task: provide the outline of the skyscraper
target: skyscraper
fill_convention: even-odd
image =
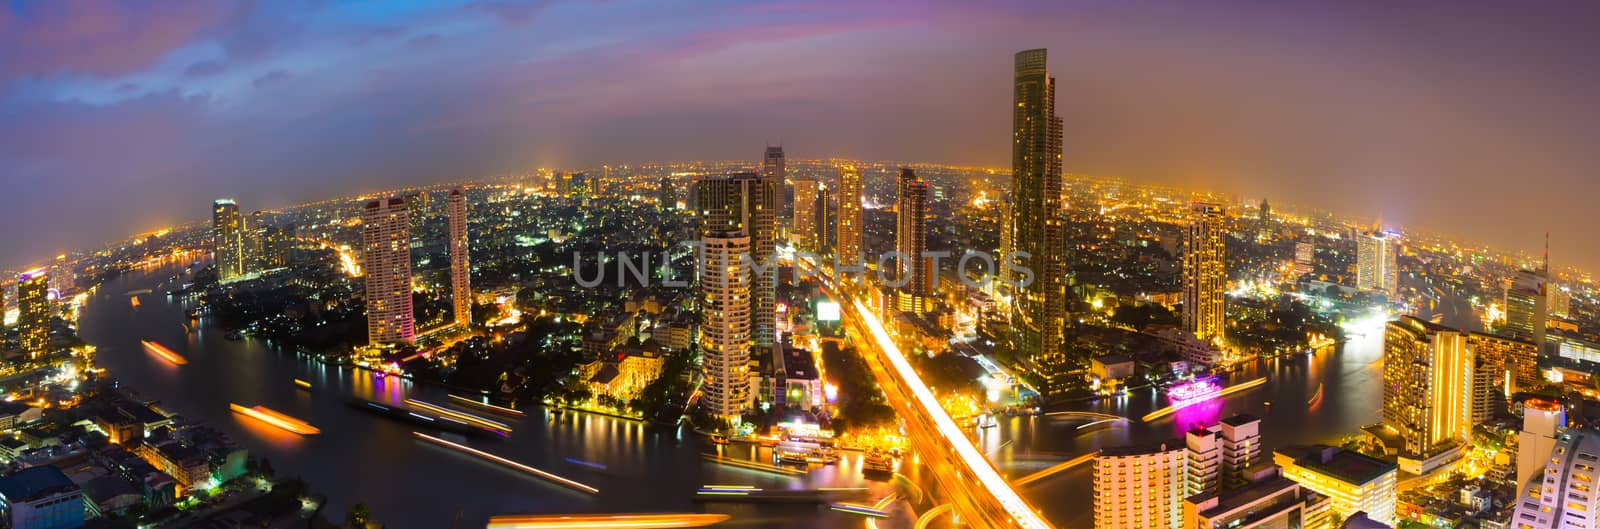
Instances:
[[[262,252],[260,257],[261,267],[266,269],[279,268],[288,266],[295,236],[295,227],[290,224],[268,224],[260,228]]]
[[[792,180],[794,199],[790,241],[799,250],[816,253],[820,247],[818,240],[820,232],[818,213],[818,199],[820,188],[819,181],[806,178],[796,178]]]
[[[1259,204],[1258,213],[1257,238],[1258,242],[1264,242],[1270,240],[1273,223],[1272,211],[1269,203],[1267,199],[1263,198]]]
[[[1193,217],[1186,233],[1183,261],[1183,302],[1182,321],[1184,330],[1203,340],[1216,341],[1223,337],[1225,317],[1225,297],[1227,284],[1226,256],[1224,231],[1225,217],[1222,205],[1209,203],[1194,203],[1192,209]]]
[[[423,229],[427,216],[427,211],[430,201],[430,195],[425,192],[408,193],[404,198],[406,203],[408,222],[408,232],[411,238],[408,244],[413,249],[418,249],[424,246],[424,234]]]
[[[1183,501],[1185,497],[1188,450],[1183,440],[1174,440],[1149,446],[1102,448],[1093,460],[1093,526],[1097,529],[1120,529],[1179,528],[1183,517]]]
[[[20,345],[29,358],[37,358],[42,354],[47,352],[50,344],[51,316],[50,301],[48,295],[48,276],[42,267],[19,275],[17,284],[18,298],[18,322]]]
[[[364,208],[362,234],[364,253],[363,269],[365,274],[369,345],[411,344],[414,340],[414,319],[411,289],[410,239],[408,231],[408,212],[405,200],[399,197],[387,197],[369,201]]]
[[[1547,320],[1546,278],[1541,271],[1519,270],[1513,280],[1505,295],[1506,332],[1511,336],[1531,341],[1542,351],[1545,343]]]
[[[251,213],[243,231],[245,254],[244,261],[247,272],[257,272],[266,268],[265,244],[266,230],[267,223],[263,212],[258,210]]]
[[[1398,286],[1398,271],[1396,259],[1399,251],[1397,238],[1385,232],[1360,233],[1357,237],[1357,289],[1372,291],[1381,291],[1393,297]]]
[[[750,238],[740,229],[711,229],[701,234],[703,262],[697,268],[699,275],[701,320],[700,345],[704,383],[705,402],[712,414],[725,419],[738,418],[751,405],[750,356],[752,298],[750,290],[751,275],[740,257],[750,252]]]
[[[817,197],[814,207],[814,219],[811,223],[814,227],[814,252],[821,255],[828,253],[832,248],[831,240],[830,219],[829,213],[830,193],[828,186],[821,182],[817,182]]]
[[[898,311],[917,314],[928,312],[935,288],[931,260],[924,258],[927,248],[927,232],[926,225],[928,184],[914,173],[913,169],[905,168],[901,172],[898,182],[898,218],[896,235],[897,241],[896,248],[901,257],[898,261],[900,273],[896,280],[905,283],[896,290],[896,303]]]
[[[1421,459],[1435,454],[1465,438],[1470,431],[1472,358],[1465,335],[1459,331],[1410,316],[1403,317],[1387,324],[1384,336],[1382,426],[1399,436],[1403,456]]]
[[[1010,230],[1017,263],[1033,272],[1033,282],[1015,289],[1011,322],[1013,334],[1012,343],[1016,356],[1046,375],[1063,361],[1066,296],[1066,266],[1062,193],[1062,122],[1055,112],[1055,79],[1048,73],[1046,49],[1033,49],[1017,53],[1014,58],[1013,147],[1013,181],[1011,214],[1004,229]],[[1010,255],[1001,257],[1008,262],[1012,260]]]
[[[851,165],[840,166],[837,187],[837,231],[835,245],[837,261],[843,266],[851,266],[860,263],[864,257],[864,250],[862,233],[863,221],[861,208],[862,190],[862,179],[860,170]]]
[[[703,178],[696,182],[696,209],[702,237],[716,230],[743,230],[750,241],[749,259],[762,270],[752,270],[751,293],[753,309],[750,313],[752,336],[757,346],[767,351],[776,341],[776,280],[777,274],[775,254],[777,238],[775,217],[779,191],[779,181],[754,173],[737,173],[724,177]]]
[[[470,287],[469,244],[466,198],[462,189],[457,188],[449,191],[446,205],[448,218],[448,240],[452,285],[452,295],[455,323],[459,329],[466,330],[471,324],[472,293]]]
[[[793,204],[789,202],[788,183],[787,179],[785,154],[781,146],[772,146],[768,145],[764,153],[759,175],[776,182],[778,191],[776,198],[774,213],[774,233],[778,240],[790,240],[794,213]]]
[[[1515,513],[1511,519],[1518,523],[1513,527],[1532,529],[1596,528],[1595,516],[1600,510],[1600,495],[1593,490],[1596,479],[1600,479],[1596,466],[1600,460],[1600,431],[1570,429],[1558,435],[1553,449],[1545,454],[1542,476],[1535,476],[1524,485],[1517,497]]]
[[[676,208],[677,196],[676,181],[671,177],[661,177],[658,181],[658,206],[664,210],[668,210]]]
[[[233,199],[220,199],[214,201],[212,222],[213,254],[220,281],[229,281],[247,274],[245,239],[245,225],[237,204]]]

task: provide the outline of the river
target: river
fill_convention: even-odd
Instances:
[[[414,426],[347,407],[349,395],[395,402],[408,396],[439,403],[447,398],[444,390],[324,365],[253,339],[229,341],[221,330],[201,324],[188,332],[183,307],[160,293],[140,294],[138,307],[129,301],[129,293],[154,287],[175,269],[131,273],[102,285],[80,315],[80,336],[98,348],[97,364],[145,398],[158,400],[163,408],[222,429],[257,457],[267,457],[279,475],[304,477],[313,491],[328,496],[327,516],[339,523],[350,505],[360,501],[370,506],[376,519],[395,529],[451,527],[459,512],[459,527],[481,527],[495,514],[633,512],[713,512],[733,515],[730,527],[819,528],[859,524],[858,519],[816,507],[694,503],[692,493],[703,484],[747,484],[767,488],[872,486],[874,498],[887,493],[888,485],[861,480],[859,455],[850,454],[840,464],[819,468],[803,478],[786,478],[703,462],[701,451],[716,451],[686,431],[652,431],[639,423],[583,413],[551,414],[534,408],[526,419],[510,421],[515,430],[509,439],[471,439],[468,445],[597,487],[600,493],[591,496],[413,439]],[[264,405],[302,419],[323,430],[320,435],[301,438],[229,412],[229,403]],[[189,359],[188,365],[175,366],[143,351],[140,340],[157,341]],[[308,380],[316,390],[303,392],[292,381]]]

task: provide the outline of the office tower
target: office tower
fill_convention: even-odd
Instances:
[[[1123,529],[1178,528],[1182,522],[1186,483],[1188,449],[1182,440],[1173,440],[1151,446],[1102,448],[1093,459],[1093,519],[1095,529]]]
[[[676,184],[673,178],[669,177],[661,177],[658,181],[658,204],[661,209],[668,210],[676,208],[677,196]]]
[[[1546,337],[1547,314],[1546,297],[1546,278],[1543,272],[1530,270],[1519,270],[1505,294],[1506,333],[1512,336],[1532,341],[1542,352]]]
[[[1470,375],[1472,360],[1465,336],[1459,331],[1410,316],[1403,316],[1400,320],[1388,322],[1384,336],[1382,424],[1384,428],[1398,435],[1403,444],[1403,455],[1420,458],[1430,456],[1464,438],[1470,431]]]
[[[744,172],[721,177],[702,178],[696,182],[696,209],[702,237],[715,230],[743,230],[750,241],[749,259],[760,270],[752,270],[751,295],[753,309],[750,313],[752,338],[761,350],[769,350],[776,341],[776,216],[780,182],[755,173]]]
[[[448,240],[452,285],[452,297],[455,323],[459,329],[466,330],[471,324],[472,295],[470,285],[469,244],[466,198],[462,189],[457,188],[449,191],[446,204],[448,220]]]
[[[260,228],[262,244],[261,267],[268,269],[280,268],[288,266],[295,236],[295,227],[290,224],[267,224]]]
[[[1560,529],[1597,527],[1596,515],[1600,515],[1600,495],[1593,490],[1600,473],[1595,467],[1600,464],[1600,431],[1570,429],[1558,435],[1553,451],[1543,454],[1548,458],[1543,466],[1543,477],[1531,479],[1519,493],[1513,521],[1518,529]]]
[[[782,146],[767,146],[764,154],[761,172],[762,176],[776,180],[781,182],[787,178],[785,156]]]
[[[927,249],[926,239],[927,233],[926,225],[928,184],[914,173],[912,169],[906,168],[901,170],[898,185],[896,248],[901,256],[897,263],[901,271],[896,280],[904,283],[896,291],[897,310],[908,313],[919,314],[930,311],[935,287],[931,260],[923,257]]]
[[[1515,388],[1526,388],[1540,383],[1541,377],[1537,366],[1539,350],[1532,341],[1478,332],[1471,332],[1468,336],[1468,344],[1475,358],[1483,360],[1489,368],[1509,373],[1509,377]]]
[[[212,221],[213,253],[219,281],[228,281],[239,278],[247,273],[244,220],[235,201],[231,199],[214,200]]]
[[[860,263],[864,258],[864,250],[862,233],[863,221],[861,206],[862,192],[862,176],[860,170],[852,166],[846,165],[839,167],[838,183],[837,230],[835,244],[837,262],[844,266],[852,266]]]
[[[1530,480],[1542,478],[1544,465],[1550,456],[1556,444],[1558,434],[1566,428],[1565,410],[1559,402],[1538,398],[1530,398],[1524,402],[1523,428],[1518,434],[1516,490],[1523,490]]]
[[[1315,257],[1315,243],[1311,241],[1301,241],[1296,243],[1295,258],[1295,272],[1298,274],[1308,274],[1314,271]]]
[[[364,208],[362,237],[363,241],[369,345],[409,344],[414,342],[414,318],[411,291],[411,272],[408,213],[405,199],[398,197],[386,197],[368,202]]]
[[[19,275],[17,284],[18,300],[18,325],[20,346],[30,359],[37,358],[49,350],[52,314],[48,290],[48,275],[42,267]]]
[[[1396,522],[1397,483],[1398,467],[1393,463],[1334,447],[1319,445],[1285,447],[1274,452],[1274,464],[1281,468],[1284,476],[1304,487],[1333,499],[1332,513],[1342,519],[1348,519],[1357,512],[1364,512],[1373,520],[1392,525]]]
[[[1257,242],[1267,242],[1271,237],[1273,219],[1270,204],[1264,197],[1259,204],[1257,224]]]
[[[817,241],[819,230],[817,211],[818,207],[819,181],[803,178],[795,178],[793,182],[794,203],[790,242],[800,251],[816,253],[820,246]]]
[[[1547,308],[1548,316],[1554,318],[1560,318],[1564,319],[1570,317],[1571,294],[1567,288],[1551,283],[1546,283],[1547,303]]]
[[[1397,256],[1399,252],[1399,240],[1391,234],[1383,232],[1357,234],[1357,289],[1369,291],[1380,291],[1392,296],[1396,293],[1398,282]]]
[[[727,419],[736,419],[751,405],[751,385],[749,373],[752,310],[751,275],[740,257],[751,251],[751,240],[742,230],[712,229],[701,234],[703,263],[698,267],[701,311],[700,347],[702,354],[704,401],[713,415]]]
[[[1184,330],[1203,340],[1215,342],[1223,338],[1225,317],[1225,298],[1227,280],[1224,225],[1226,221],[1222,205],[1207,203],[1194,203],[1191,208],[1193,217],[1186,233],[1183,260],[1183,298],[1182,321]]]
[[[1283,477],[1276,467],[1259,468],[1253,480],[1238,488],[1220,493],[1214,492],[1187,498],[1184,503],[1182,527],[1200,529],[1245,527],[1264,528],[1331,529],[1331,515],[1332,501],[1329,497],[1304,488],[1293,480]]]
[[[1062,121],[1055,113],[1055,79],[1048,73],[1046,49],[1034,49],[1016,53],[1014,62],[1013,145],[1013,207],[1004,229],[1010,230],[1016,261],[1033,272],[1033,282],[1015,289],[1011,322],[1013,347],[1018,358],[1040,372],[1040,365],[1063,363],[1064,331],[1066,324],[1066,282],[1065,229],[1062,198]],[[1009,263],[1010,256],[1001,256]]]

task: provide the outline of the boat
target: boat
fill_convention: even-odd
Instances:
[[[866,455],[863,462],[863,475],[868,477],[879,476],[887,476],[893,474],[893,459],[888,455],[876,450],[874,450]]]
[[[720,434],[714,434],[709,438],[713,444],[726,445],[730,442],[727,436]]]
[[[230,403],[230,409],[236,413],[247,416],[283,430],[305,436],[320,434],[320,430],[301,420],[260,405],[250,407],[246,407],[236,403]]]
[[[141,343],[146,351],[159,357],[166,361],[175,365],[184,365],[188,363],[186,358],[159,344],[148,340],[142,340]]]

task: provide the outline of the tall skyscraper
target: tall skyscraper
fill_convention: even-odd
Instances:
[[[1334,447],[1319,445],[1289,446],[1274,452],[1274,464],[1281,468],[1284,476],[1309,489],[1333,499],[1333,513],[1344,520],[1359,512],[1365,512],[1373,520],[1386,524],[1395,524],[1396,514],[1398,467],[1393,463]]]
[[[898,182],[897,250],[903,257],[897,262],[901,272],[897,280],[905,282],[896,291],[896,308],[902,312],[918,314],[929,312],[934,290],[932,261],[923,257],[927,249],[927,231],[926,227],[928,184],[914,173],[912,169],[902,169]]]
[[[1387,324],[1384,336],[1382,426],[1397,435],[1402,442],[1403,455],[1420,459],[1433,455],[1463,440],[1470,430],[1472,356],[1465,335],[1459,331],[1410,316],[1403,317]]]
[[[826,183],[818,182],[817,197],[814,208],[814,215],[815,219],[813,222],[815,247],[814,252],[823,256],[832,250],[832,230],[828,229],[834,224],[830,220],[830,191]]]
[[[756,266],[765,266],[764,270],[752,270],[751,293],[753,303],[751,331],[755,344],[763,350],[770,349],[776,342],[776,283],[777,273],[775,255],[777,238],[775,217],[779,191],[779,181],[754,173],[737,173],[724,177],[703,178],[696,182],[696,209],[702,237],[715,230],[743,230],[750,239],[749,257]]]
[[[471,324],[472,293],[470,286],[469,243],[466,198],[462,189],[457,188],[449,191],[446,204],[448,219],[448,240],[452,285],[452,295],[455,323],[459,329],[466,330]]]
[[[409,245],[411,249],[421,249],[425,244],[423,228],[426,222],[430,200],[430,195],[425,192],[408,193],[404,198],[406,203],[408,222],[408,232],[411,238]]]
[[[1181,439],[1149,446],[1104,448],[1093,458],[1093,526],[1097,529],[1121,529],[1180,528],[1183,516],[1183,501],[1185,497],[1188,449]]]
[[[19,275],[17,284],[19,316],[18,323],[20,346],[30,359],[36,358],[47,352],[50,344],[51,310],[48,292],[48,275],[42,267]]]
[[[262,246],[261,267],[266,269],[281,268],[289,264],[295,236],[295,227],[290,224],[268,224],[260,228]]]
[[[839,166],[839,173],[837,187],[838,204],[837,209],[837,231],[835,245],[837,260],[842,266],[850,266],[860,263],[864,258],[864,250],[862,233],[863,223],[861,204],[863,188],[861,171],[850,165]]]
[[[818,209],[818,195],[820,191],[819,182],[813,179],[797,178],[792,181],[794,194],[793,217],[790,242],[799,250],[816,253],[820,247],[817,236],[821,233],[817,213]]]
[[[1526,388],[1541,383],[1541,378],[1538,368],[1538,348],[1533,342],[1521,339],[1477,332],[1471,332],[1468,336],[1468,345],[1476,359],[1480,360],[1489,368],[1505,374],[1497,375],[1497,379],[1509,378],[1515,388]]]
[[[1571,310],[1571,295],[1567,288],[1558,285],[1552,282],[1547,282],[1546,287],[1548,316],[1554,318],[1569,318]]]
[[[1396,293],[1398,282],[1397,256],[1399,252],[1399,241],[1393,234],[1381,232],[1364,233],[1357,236],[1357,289],[1371,291],[1380,291],[1392,296]]]
[[[1600,474],[1595,465],[1600,464],[1600,433],[1592,430],[1570,429],[1558,435],[1554,448],[1545,454],[1542,477],[1536,476],[1525,484],[1517,498],[1513,527],[1533,529],[1597,528],[1596,517],[1600,509],[1600,496],[1593,489]]]
[[[410,244],[408,211],[405,200],[399,197],[386,197],[368,202],[364,208],[362,234],[364,253],[363,269],[365,276],[369,344],[374,345],[409,344],[414,342],[414,319],[411,288]]]
[[[243,234],[245,251],[244,256],[244,261],[247,272],[257,272],[266,268],[266,229],[267,223],[263,212],[258,210],[251,213]]]
[[[1545,343],[1547,322],[1548,318],[1546,292],[1547,279],[1542,271],[1526,270],[1519,270],[1505,294],[1506,334],[1531,341],[1542,351]]]
[[[214,201],[212,222],[213,254],[220,281],[229,281],[247,274],[247,252],[245,246],[245,225],[237,204],[233,199],[221,199]]]
[[[1263,198],[1259,205],[1258,211],[1257,238],[1258,242],[1265,242],[1270,239],[1273,227],[1273,220],[1271,207],[1267,199]]]
[[[790,240],[794,219],[794,206],[789,201],[785,154],[781,146],[772,146],[768,145],[764,153],[759,175],[775,182],[778,187],[776,206],[774,213],[774,233],[778,240]]]
[[[1039,371],[1051,371],[1064,362],[1064,331],[1066,324],[1066,264],[1062,191],[1062,121],[1055,113],[1055,79],[1048,73],[1046,49],[1034,49],[1016,53],[1014,62],[1013,145],[1013,180],[1011,216],[1003,229],[1010,230],[1016,261],[1033,272],[1033,282],[1015,290],[1011,322],[1013,347],[1018,357]]]
[[[1182,321],[1184,330],[1203,340],[1216,341],[1223,337],[1225,321],[1225,299],[1227,279],[1224,225],[1226,221],[1222,205],[1209,203],[1195,203],[1192,207],[1193,217],[1186,233],[1183,262],[1183,300]]]
[[[751,251],[750,238],[740,229],[711,229],[701,234],[703,262],[697,268],[699,275],[701,320],[700,345],[704,383],[704,400],[712,414],[725,419],[736,419],[750,406],[752,397],[749,371],[752,310],[750,272],[740,258]]]
[[[661,209],[668,210],[676,208],[677,196],[677,185],[675,179],[671,177],[661,177],[658,181],[658,204]]]

